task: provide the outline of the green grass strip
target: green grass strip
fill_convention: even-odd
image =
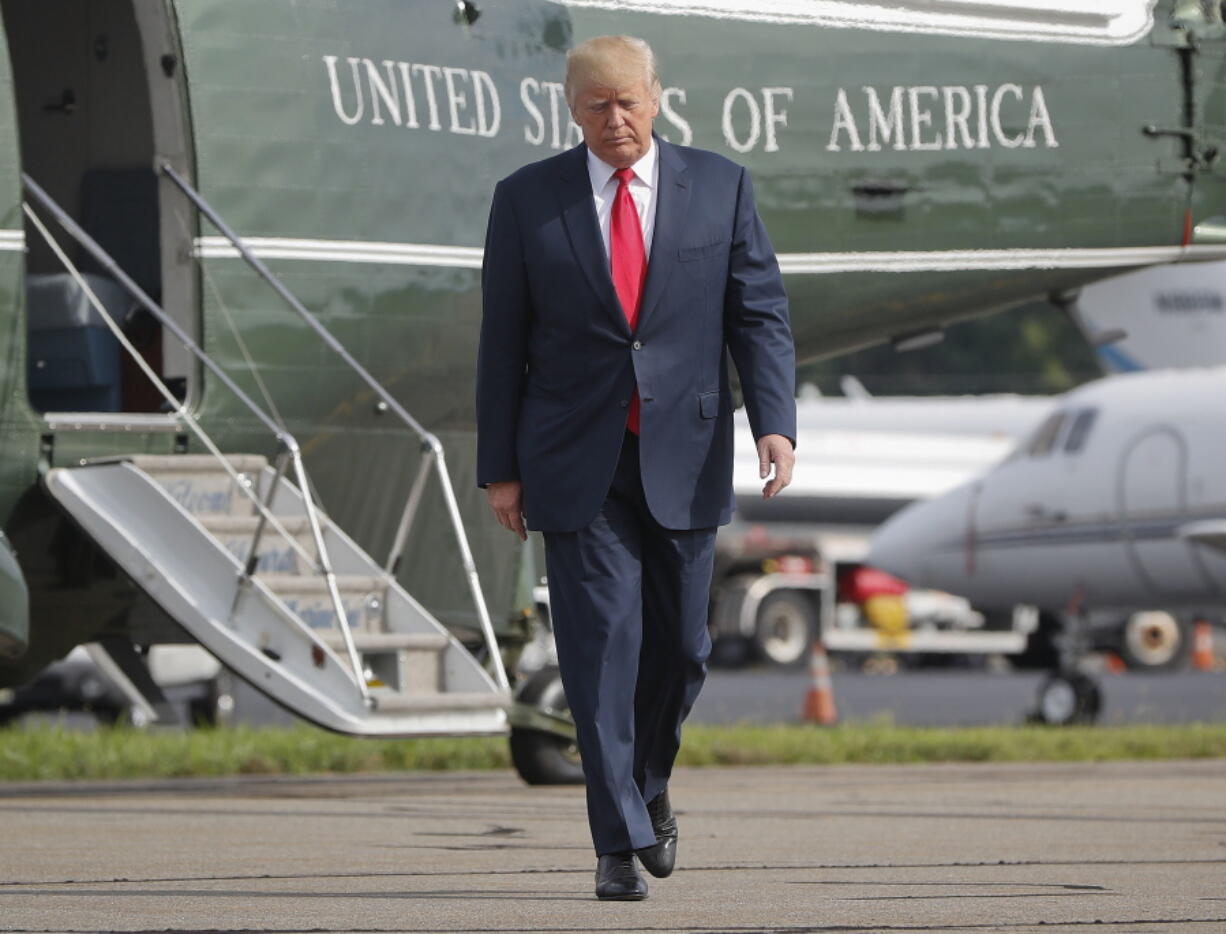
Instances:
[[[824,729],[798,725],[711,727],[697,727],[687,731],[679,760],[686,765],[883,764],[938,762],[1054,762],[1226,757],[1226,722],[1170,726],[1053,727],[1031,726],[1005,726],[950,728],[907,727],[887,725],[850,725]]]
[[[354,739],[304,725],[288,729],[241,728],[146,732],[123,727],[84,732],[56,728],[0,729],[0,781],[182,777],[251,774],[347,773],[413,770],[469,770],[509,768],[507,740],[497,737],[396,740]],[[823,728],[800,725],[756,726],[694,726],[687,728],[678,764],[692,766],[807,764],[872,764],[938,762],[1051,762],[1226,757],[1226,723],[1169,726],[921,728],[873,724]]]

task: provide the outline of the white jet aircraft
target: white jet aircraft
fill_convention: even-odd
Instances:
[[[1109,372],[1123,372],[1226,364],[1226,262],[1154,267],[1088,285],[1066,306]]]
[[[1185,617],[1220,616],[1226,606],[1226,453],[1226,367],[1118,375],[1089,383],[1061,397],[1050,415],[1002,463],[942,496],[907,507],[881,526],[871,540],[868,562],[915,585],[959,593],[981,609],[1031,603],[1043,610],[1041,632],[1051,633],[1065,623],[1092,623],[1098,617],[1163,607]],[[1065,644],[1058,672],[1041,688],[1039,712],[1045,720],[1092,720],[1098,709],[1098,687],[1075,667],[1084,629],[1076,624]]]
[[[752,436],[743,410],[738,413],[736,444],[741,455],[734,464],[734,482],[739,518],[745,521],[835,523],[872,527],[908,503],[943,493],[998,461],[1043,418],[1053,402],[1051,397],[1007,395],[940,397],[872,397],[862,390],[849,392],[859,382],[845,379],[843,398],[801,394],[798,406],[798,446],[803,451],[786,496],[764,501]]]

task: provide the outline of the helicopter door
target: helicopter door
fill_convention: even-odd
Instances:
[[[157,179],[152,169],[156,156],[150,73],[135,4],[130,0],[39,0],[0,0],[12,68],[21,168],[61,204],[147,293],[164,305]],[[44,412],[157,412],[163,402],[88,300],[81,285],[66,272],[45,240],[26,220],[27,390],[32,408]],[[161,326],[52,223],[51,232],[85,274],[89,287],[154,370],[176,384],[164,365]]]
[[[1,405],[21,396],[19,389],[25,374],[14,370],[8,361],[20,360],[20,349],[23,339],[17,319],[20,312],[23,268],[24,233],[22,228],[21,197],[15,106],[7,45],[0,37],[0,362],[0,393]],[[4,643],[7,635],[12,639],[15,634],[6,632],[6,624],[0,621],[0,644]]]

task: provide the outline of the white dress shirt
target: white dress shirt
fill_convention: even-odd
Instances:
[[[658,183],[658,166],[657,149],[653,139],[649,149],[631,168],[634,174],[629,183],[629,190],[638,214],[643,237],[645,255],[650,258],[655,219]],[[587,160],[598,222],[606,255],[609,257],[611,212],[619,184],[614,176],[615,168],[602,161],[588,149]]]

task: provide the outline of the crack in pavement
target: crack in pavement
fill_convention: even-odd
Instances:
[[[721,816],[757,820],[826,820],[840,818],[865,818],[898,819],[1043,821],[1138,824],[1193,824],[1198,825],[1226,823],[1226,816],[1155,816],[1052,813],[1019,813],[924,811],[899,811],[851,808],[842,810],[720,810]],[[411,807],[390,806],[376,811],[337,810],[210,808],[164,808],[85,806],[77,807],[24,805],[17,807],[0,807],[0,813],[100,814],[105,815],[131,813],[143,816],[235,817],[245,819],[254,817],[330,819],[350,820],[367,818],[385,820],[391,817],[403,819],[426,817],[431,820],[472,819],[472,811],[446,812],[423,805]],[[525,804],[522,810],[535,815],[535,806]],[[546,819],[571,820],[565,815],[555,815]],[[692,809],[687,813],[702,814],[702,809]],[[504,812],[514,809],[499,805]]]
[[[1085,884],[1005,882],[976,882],[958,881],[954,882],[918,881],[846,880],[788,880],[788,884],[803,885],[821,885],[844,886],[852,885],[897,886],[909,887],[916,886],[947,887],[982,887],[1001,888],[1014,887],[1037,888],[1060,888],[1074,890],[1101,891],[1109,891],[1105,886]]]
[[[385,820],[392,818],[399,820],[425,819],[443,821],[474,820],[474,811],[464,810],[449,811],[425,806],[411,810],[392,807],[376,810],[351,810],[339,809],[325,810],[289,807],[280,809],[232,808],[176,808],[81,806],[77,807],[26,805],[8,807],[0,806],[0,814],[22,815],[36,813],[92,815],[110,816],[128,814],[143,816],[232,817],[244,819],[263,817],[280,819],[299,818],[315,820],[321,818],[346,820],[361,819]],[[566,815],[537,815],[535,808],[525,805],[521,810],[535,821],[568,821],[573,819]],[[500,805],[498,810],[506,814],[517,809]],[[583,803],[577,801],[575,809],[577,814]]]
[[[1180,858],[1176,859],[1018,860],[894,863],[735,864],[685,867],[684,872],[717,872],[826,870],[905,869],[931,869],[1124,866],[1226,865],[1226,858]],[[352,872],[327,872],[284,874],[257,874],[156,877],[126,877],[44,880],[0,880],[0,890],[11,888],[87,884],[156,883],[220,881],[339,878],[404,878],[446,876],[591,873],[591,867],[579,868],[555,867],[528,867],[512,869],[452,870],[411,870]]]
[[[938,895],[894,895],[872,896],[844,896],[834,898],[839,901],[944,900],[959,898],[1006,898],[1010,899],[1025,898],[1102,897],[1106,896],[1119,897],[1122,893],[1111,891],[1099,892],[1057,892],[1041,893],[1037,892],[1017,893],[958,893]]]
[[[1161,925],[1226,925],[1226,917],[1210,918],[1146,918],[1119,920],[1091,919],[1054,922],[1013,922],[918,924],[899,925],[875,924],[870,928],[859,925],[834,924],[830,925],[737,926],[712,927],[696,925],[683,927],[643,925],[607,927],[585,925],[585,931],[612,934],[616,932],[668,932],[672,934],[846,934],[858,934],[926,932],[1031,930],[1041,927],[1046,933],[1092,926],[1100,930],[1123,927],[1145,927]],[[415,932],[436,930],[429,928],[301,928],[168,928],[154,929],[58,928],[0,928],[0,934],[411,934]],[[516,927],[486,927],[452,928],[449,934],[573,934],[574,927],[547,927],[538,925],[530,928]]]

